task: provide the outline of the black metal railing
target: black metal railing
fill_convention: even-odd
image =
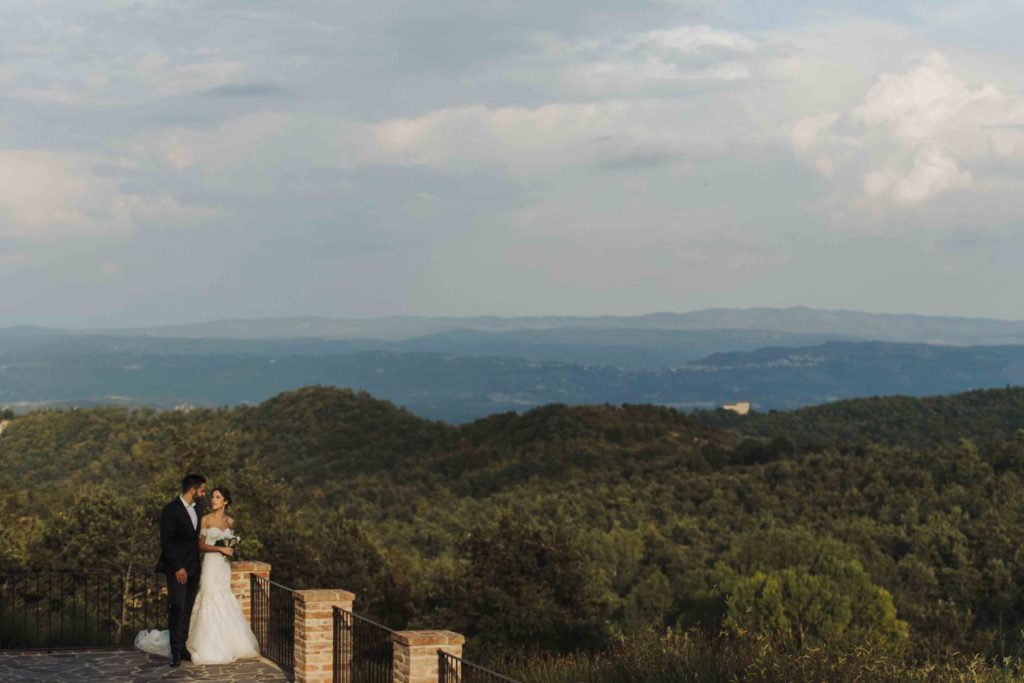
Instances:
[[[93,647],[110,648],[131,647],[139,630],[167,628],[166,585],[163,577],[156,574],[41,572],[0,574],[0,650],[19,650]]]
[[[294,639],[295,633],[294,620],[295,606],[293,590],[266,578],[250,574],[251,600],[251,621],[253,630],[260,645],[260,654],[276,663],[281,669],[290,675],[294,674]]]
[[[521,683],[521,682],[445,652],[439,650],[439,683]]]
[[[333,649],[333,683],[391,683],[393,675],[393,630],[374,621],[338,607],[333,607],[334,626]]]

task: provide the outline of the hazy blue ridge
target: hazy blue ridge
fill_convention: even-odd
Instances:
[[[129,329],[80,331],[118,336],[140,336],[238,339],[309,338],[406,340],[411,338],[459,331],[498,332],[563,329],[600,330],[770,330],[780,333],[814,334],[873,340],[931,343],[956,345],[1024,343],[1024,321],[903,314],[880,314],[842,310],[823,310],[804,307],[786,308],[710,309],[681,313],[658,313],[634,316],[440,317],[416,316],[394,316],[360,319],[305,317],[227,320]]]
[[[171,352],[121,350],[50,353],[46,348],[0,353],[0,402],[22,408],[45,402],[79,403],[114,402],[170,407],[181,404],[210,405],[256,404],[282,391],[310,385],[331,385],[362,389],[428,418],[459,422],[502,411],[522,410],[549,403],[653,403],[683,408],[708,407],[745,399],[761,410],[794,408],[854,397],[898,394],[912,396],[949,394],[979,388],[1024,384],[1024,346],[941,347],[930,345],[865,342],[829,342],[821,345],[717,354],[673,368],[637,371],[611,367],[496,357],[471,357],[448,354],[375,350],[347,352],[287,353]]]

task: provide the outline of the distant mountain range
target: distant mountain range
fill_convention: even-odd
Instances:
[[[399,404],[422,416],[452,422],[467,421],[499,411],[522,410],[548,403],[656,403],[684,408],[713,407],[725,402],[748,400],[759,410],[791,408],[862,396],[900,394],[917,396],[953,393],[978,388],[1024,384],[1024,346],[954,347],[876,342],[830,342],[814,346],[716,354],[672,368],[632,370],[600,365],[532,361],[515,358],[458,356],[449,354],[371,350],[274,354],[268,346],[231,352],[224,349],[198,351],[192,341],[186,349],[59,350],[53,346],[0,354],[0,402],[20,410],[46,405],[93,405],[100,403],[170,407],[181,405],[229,405],[260,402],[281,391],[311,385],[331,385],[361,389]]]
[[[21,410],[43,405],[225,405],[260,402],[280,392],[308,385],[332,385],[363,389],[427,417],[461,422],[499,411],[520,410],[547,403],[659,403],[688,409],[745,400],[761,410],[815,405],[845,398],[890,394],[935,395],[1024,383],[1024,322],[795,309],[712,310],[631,317],[440,318],[400,317],[359,320],[316,318],[266,319],[126,330],[58,330],[34,327],[0,328],[0,402]]]
[[[404,340],[430,335],[467,332],[500,333],[545,330],[645,330],[650,331],[745,330],[814,335],[870,340],[962,345],[1024,343],[1024,322],[995,319],[884,314],[793,307],[786,308],[709,309],[685,313],[659,313],[636,316],[445,317],[399,316],[359,319],[308,317],[226,320],[193,324],[98,331],[117,336],[139,336],[238,339],[298,338]]]

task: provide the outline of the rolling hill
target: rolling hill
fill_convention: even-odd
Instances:
[[[464,422],[496,412],[527,409],[550,403],[651,403],[686,409],[711,407],[740,400],[751,401],[758,410],[787,409],[858,397],[890,395],[926,396],[1024,384],[1024,346],[947,347],[873,342],[831,342],[815,346],[719,354],[671,368],[635,371],[603,366],[417,352],[367,351],[272,354],[267,348],[258,353],[204,352],[142,352],[129,348],[105,351],[40,349],[0,354],[0,402],[21,411],[42,405],[94,405],[100,403],[156,406],[257,404],[279,392],[309,385],[330,385],[364,390],[431,419]]]

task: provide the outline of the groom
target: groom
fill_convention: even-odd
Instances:
[[[160,523],[161,556],[156,569],[167,577],[169,609],[170,667],[178,667],[181,660],[191,661],[191,654],[185,649],[191,616],[199,584],[200,560],[198,545],[199,516],[196,510],[196,502],[205,497],[205,478],[197,474],[188,474],[181,481],[181,496],[174,499],[163,508]]]

